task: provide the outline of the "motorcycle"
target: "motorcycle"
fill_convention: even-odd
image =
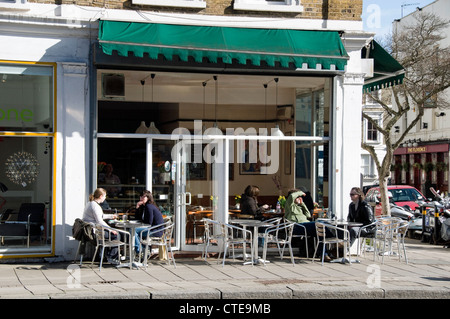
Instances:
[[[450,197],[442,195],[431,186],[430,190],[433,194],[435,196],[435,200],[428,203],[424,207],[426,208],[425,221],[422,220],[422,241],[426,241],[428,237],[430,244],[443,244],[447,246],[450,242]]]

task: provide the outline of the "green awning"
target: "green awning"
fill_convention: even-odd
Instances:
[[[373,40],[368,47],[364,47],[362,50],[362,58],[370,58],[374,60],[374,76],[366,81],[363,87],[364,92],[368,92],[392,86],[403,83],[404,75],[404,67],[396,60],[380,45],[374,40]]]
[[[308,69],[316,69],[319,63],[324,70],[343,70],[349,58],[337,31],[305,31],[281,29],[265,29],[179,25],[99,20],[99,44],[105,54],[112,55],[114,50],[121,56],[127,56],[131,52],[138,57],[143,57],[145,52],[152,59],[157,59],[160,54],[170,61],[177,55],[181,61],[186,62],[190,58],[199,63],[204,62],[205,57],[210,63],[217,63],[220,58],[223,63],[230,64],[236,61],[240,64],[250,63],[259,67],[263,61],[273,68],[277,62],[283,67],[288,67],[303,68],[307,65]]]

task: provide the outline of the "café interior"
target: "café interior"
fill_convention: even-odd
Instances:
[[[111,211],[120,215],[129,214],[128,219],[133,219],[131,208],[135,206],[142,191],[147,189],[152,191],[156,204],[165,216],[170,216],[175,223],[173,248],[188,251],[200,250],[204,230],[200,221],[205,217],[225,221],[234,218],[251,218],[240,213],[239,200],[247,185],[257,185],[260,189],[258,204],[268,204],[267,217],[282,214],[283,207],[276,209],[280,196],[285,197],[290,189],[299,188],[310,193],[318,208],[327,208],[329,195],[329,150],[332,112],[330,107],[333,81],[332,76],[288,76],[193,73],[104,69],[97,69],[97,109],[95,119],[94,158],[97,162],[93,183],[95,187],[104,187],[108,193],[107,201]]]

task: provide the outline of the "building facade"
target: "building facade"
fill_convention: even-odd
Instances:
[[[433,195],[428,188],[432,187],[444,193],[448,193],[449,169],[449,150],[450,128],[447,118],[449,112],[445,109],[433,108],[434,101],[430,101],[430,108],[426,110],[421,120],[409,134],[402,145],[395,151],[392,166],[392,184],[407,184],[415,187],[421,191],[427,198],[432,198]],[[422,8],[418,8],[415,12],[399,20],[395,21],[393,25],[396,30],[401,30],[403,26],[412,23],[417,15],[423,13],[430,13],[435,14],[444,19],[448,20],[449,16],[450,4],[446,1],[438,0]],[[415,109],[413,108],[398,124],[393,134],[394,141],[397,139],[411,121],[414,116]],[[450,44],[450,27],[445,30],[445,38],[440,45],[447,48]],[[441,94],[440,99],[446,101],[450,101],[450,91],[447,90]]]
[[[258,185],[261,190],[258,201],[275,207],[278,197],[293,188],[306,188],[317,203],[342,217],[346,216],[349,200],[347,194],[351,187],[361,184],[359,171],[361,131],[361,104],[365,73],[360,50],[374,38],[362,30],[362,1],[315,0],[287,1],[242,0],[238,1],[154,0],[55,3],[0,0],[0,181],[4,186],[0,195],[1,227],[0,258],[15,258],[57,256],[70,260],[76,254],[77,242],[71,238],[74,219],[81,217],[89,195],[97,186],[108,190],[108,203],[113,212],[126,213],[137,201],[142,190],[152,189],[158,208],[175,220],[174,248],[181,250],[200,250],[196,221],[203,213],[225,222],[237,210],[236,199],[247,185]],[[34,203],[33,213],[37,210],[33,233],[13,233],[8,223],[23,218],[27,209],[25,203]]]

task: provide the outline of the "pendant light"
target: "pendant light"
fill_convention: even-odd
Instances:
[[[284,134],[280,129],[278,125],[279,124],[276,124],[274,129],[272,129],[272,134],[270,135],[274,136],[283,137],[284,135]],[[274,80],[276,83],[276,101],[275,105],[277,109],[278,106],[278,84],[279,78],[274,78]]]

